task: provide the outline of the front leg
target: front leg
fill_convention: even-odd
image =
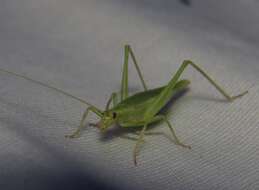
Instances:
[[[81,119],[80,124],[78,128],[74,133],[70,135],[67,135],[64,137],[69,138],[78,138],[80,136],[81,132],[84,127],[84,122],[89,112],[91,111],[96,114],[96,115],[100,117],[102,116],[98,110],[96,110],[96,108],[92,106],[91,106],[87,108],[83,114],[82,118]]]

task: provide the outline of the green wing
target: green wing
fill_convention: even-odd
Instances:
[[[162,87],[157,88],[138,93],[135,94],[127,98],[118,104],[113,108],[110,110],[117,113],[118,123],[123,127],[140,126],[144,124],[145,123],[144,116],[144,115],[146,111],[153,102],[158,97],[161,92],[166,86],[162,86]],[[173,96],[178,92],[186,88],[190,82],[191,81],[185,80],[180,80],[172,90],[170,93],[172,97]]]

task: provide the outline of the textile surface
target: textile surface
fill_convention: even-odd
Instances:
[[[75,130],[86,107],[77,101],[51,90],[4,73],[0,73],[0,189],[121,189],[125,190],[152,189],[196,189],[259,189],[259,62],[259,12],[259,2],[255,0],[232,0],[226,1],[206,0],[181,1],[175,0],[127,0],[123,1],[113,0],[54,0],[2,0],[0,8],[0,68],[20,73],[48,84],[55,86],[82,98],[103,109],[111,93],[119,91],[122,71],[124,44],[130,44],[136,56],[145,79],[149,88],[165,85],[172,77],[185,59],[190,59],[201,67],[232,95],[248,90],[247,95],[230,103],[225,101],[221,94],[193,68],[188,67],[182,77],[191,80],[190,89],[170,104],[168,117],[181,141],[192,146],[190,151],[174,144],[168,127],[163,123],[152,127],[149,132],[160,132],[165,135],[149,135],[145,137],[145,142],[141,147],[138,157],[138,167],[134,166],[132,153],[135,142],[125,137],[137,137],[133,133],[117,128],[112,129],[103,134],[95,127],[87,127],[79,139],[65,139],[64,135],[70,134]],[[129,74],[130,94],[142,90],[136,71],[130,61]],[[86,121],[94,123],[99,119],[91,113]]]

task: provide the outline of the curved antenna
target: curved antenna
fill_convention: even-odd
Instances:
[[[75,96],[60,89],[44,83],[30,78],[26,76],[10,71],[3,69],[0,68],[0,71],[17,77],[20,78],[24,79],[37,84],[53,90],[71,98],[72,98],[82,103],[95,108],[99,111],[98,112],[102,113],[102,111],[101,111],[91,104],[80,98]]]

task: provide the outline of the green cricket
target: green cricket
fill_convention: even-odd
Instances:
[[[159,112],[170,100],[175,94],[185,89],[190,84],[190,80],[179,80],[180,76],[188,65],[192,66],[195,69],[209,81],[228,101],[232,101],[248,93],[248,90],[235,96],[231,96],[220,86],[201,68],[190,60],[185,60],[170,81],[166,85],[152,89],[148,89],[141,72],[132,49],[129,45],[124,45],[124,61],[120,91],[112,93],[107,103],[104,111],[89,103],[81,98],[75,96],[60,89],[41,82],[30,78],[26,76],[3,69],[0,69],[1,72],[4,72],[12,75],[32,82],[51,89],[70,97],[88,106],[87,107],[82,116],[78,129],[72,135],[66,135],[67,138],[75,138],[80,136],[82,130],[85,126],[85,121],[89,112],[95,113],[101,120],[94,125],[103,132],[108,128],[115,125],[125,128],[136,128],[141,129],[137,141],[133,150],[133,156],[134,164],[137,165],[137,156],[139,148],[144,139],[146,129],[147,129],[150,124],[163,121],[168,125],[176,144],[189,149],[192,147],[184,144],[180,141],[166,115],[160,114]],[[129,96],[128,89],[128,65],[129,57],[131,57],[143,87],[144,91]]]

